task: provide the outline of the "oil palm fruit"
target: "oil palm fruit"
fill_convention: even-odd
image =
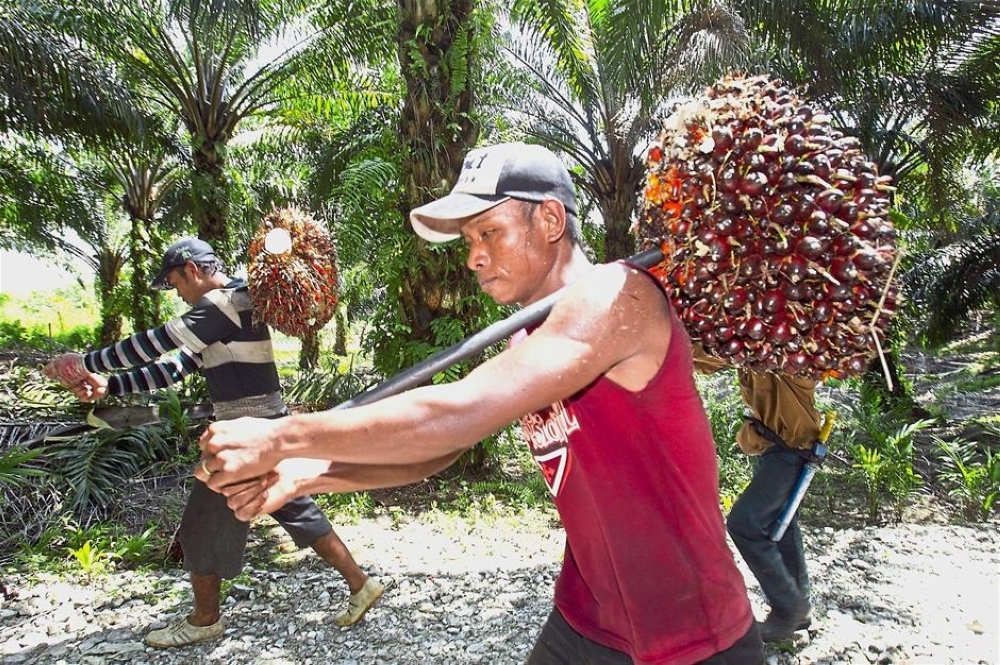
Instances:
[[[710,354],[755,371],[779,371],[819,379],[861,374],[877,350],[898,298],[892,277],[897,256],[896,233],[889,219],[892,185],[861,152],[858,140],[833,128],[830,116],[776,79],[731,76],[710,87],[703,97],[678,106],[647,153],[647,179],[636,229],[642,248],[661,247],[666,259],[653,270],[664,284],[689,333]]]
[[[276,208],[264,217],[249,247],[248,278],[249,290],[258,320],[290,336],[300,337],[311,331],[316,331],[332,319],[338,299],[335,243],[329,233],[308,214],[295,207]]]

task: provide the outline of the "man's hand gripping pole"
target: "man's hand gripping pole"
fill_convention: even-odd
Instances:
[[[770,534],[770,541],[777,542],[782,539],[788,527],[795,516],[801,502],[816,472],[825,460],[828,450],[827,442],[832,431],[836,417],[836,411],[826,411],[824,422],[813,450],[814,457],[804,465],[797,482]]]

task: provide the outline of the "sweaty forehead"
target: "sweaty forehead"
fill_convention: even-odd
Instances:
[[[459,230],[464,235],[474,233],[484,225],[495,224],[511,224],[521,222],[530,222],[531,216],[527,214],[529,204],[521,200],[511,199],[499,205],[489,209],[475,216],[465,219],[460,223]]]

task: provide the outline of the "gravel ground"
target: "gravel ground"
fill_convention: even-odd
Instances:
[[[330,620],[346,601],[346,585],[308,553],[284,553],[268,564],[255,564],[231,586],[224,605],[229,627],[223,640],[176,651],[144,648],[142,635],[189,611],[189,589],[180,571],[119,572],[87,580],[65,578],[7,576],[20,597],[0,603],[0,662],[5,664],[192,663],[329,664],[351,665],[439,663],[523,663],[549,608],[564,539],[550,511],[536,511],[521,516],[470,520],[428,513],[419,520],[393,518],[389,515],[336,527],[361,564],[393,586],[362,623],[350,629],[335,628]],[[814,626],[780,649],[769,648],[769,665],[817,663],[1000,664],[1000,533],[995,524],[972,528],[939,524],[903,525],[857,529],[807,528],[805,535],[813,580]],[[743,567],[756,613],[762,617],[766,609],[755,581]],[[277,555],[261,535],[270,532],[258,526],[253,561],[263,561],[264,552]]]

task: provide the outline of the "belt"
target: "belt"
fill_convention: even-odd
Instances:
[[[279,415],[287,410],[279,392],[269,394],[253,396],[240,399],[214,403],[215,414],[216,420],[228,420],[246,416],[266,418]]]
[[[756,433],[770,443],[795,454],[808,462],[819,462],[822,458],[816,454],[814,446],[807,449],[794,448],[788,445],[778,434],[768,427],[759,419],[751,415],[745,415],[744,419],[749,423]]]

